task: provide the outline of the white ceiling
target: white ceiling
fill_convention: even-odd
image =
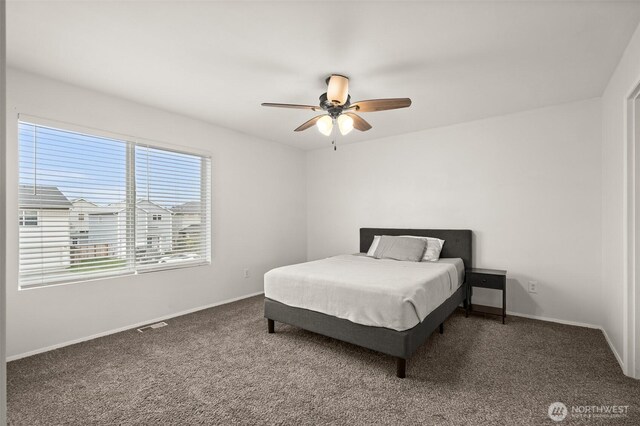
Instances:
[[[367,133],[352,132],[338,143],[372,139],[582,99],[600,96],[640,19],[640,2],[594,1],[410,2],[221,2],[123,2],[9,1],[7,6],[8,62],[11,66],[194,117],[249,134],[306,149],[329,146],[329,140],[314,129],[294,134],[293,129],[316,114],[312,111],[262,108],[260,102],[317,103],[327,74],[338,73],[350,76],[353,100],[389,97],[411,97],[414,103],[410,109],[362,114],[374,127]]]

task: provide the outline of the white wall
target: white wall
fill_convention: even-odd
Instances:
[[[599,98],[373,141],[342,146],[335,152],[328,147],[310,152],[307,157],[308,195],[308,259],[314,259],[332,255],[358,251],[358,231],[360,227],[464,228],[473,230],[475,238],[475,266],[509,270],[508,309],[518,313],[594,325],[600,325],[601,229],[601,106]],[[474,302],[498,302],[496,295],[477,290]],[[538,294],[530,294],[526,290],[528,280],[538,280]],[[375,126],[375,114],[366,117]]]
[[[6,163],[9,182],[14,182],[7,189],[7,213],[9,226],[7,230],[7,245],[12,248],[7,254],[7,350],[10,357],[198,307],[262,291],[262,275],[271,268],[305,260],[306,236],[305,155],[302,151],[213,126],[209,124],[14,70],[8,70],[7,153]],[[52,287],[19,291],[17,277],[18,200],[17,173],[17,125],[16,112],[103,130],[207,150],[212,153],[213,262],[212,266],[161,272]],[[250,268],[251,278],[243,279],[243,268]]]
[[[0,425],[6,424],[6,385],[5,340],[6,330],[5,277],[5,256],[6,250],[4,237],[6,228],[5,211],[5,168],[0,160]],[[5,158],[5,141],[6,131],[5,127],[6,89],[5,81],[6,51],[6,23],[5,19],[6,3],[4,0],[0,0],[0,159]]]
[[[626,358],[625,352],[625,305],[627,301],[625,281],[625,198],[626,186],[625,182],[626,166],[626,102],[631,93],[640,82],[640,26],[632,38],[602,97],[603,120],[602,163],[602,231],[603,235],[602,248],[603,269],[602,281],[603,327],[620,357]]]

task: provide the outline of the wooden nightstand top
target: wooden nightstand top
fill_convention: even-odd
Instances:
[[[489,269],[477,268],[468,268],[467,270],[466,268],[466,273],[484,274],[489,275],[506,276],[508,271],[504,270]]]

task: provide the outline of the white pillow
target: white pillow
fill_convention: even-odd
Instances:
[[[435,238],[427,237],[427,246],[425,252],[423,256],[422,261],[434,261],[432,262],[438,261],[444,244],[446,240],[442,240]]]
[[[376,235],[367,253],[367,256],[372,257],[373,257],[379,243],[380,237],[381,236]]]
[[[445,240],[441,240],[436,238],[429,237],[411,236],[407,235],[403,237],[417,238],[427,240],[427,246],[424,254],[421,261],[430,261],[434,262],[439,260],[440,254],[442,250]],[[366,255],[372,258],[379,244],[380,236],[376,235]]]

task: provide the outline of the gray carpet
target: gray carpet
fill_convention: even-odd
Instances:
[[[268,335],[262,313],[262,297],[256,297],[169,320],[169,326],[142,334],[129,331],[8,363],[9,422],[13,425],[102,424],[347,424],[351,425],[388,424],[488,424],[554,424],[547,416],[548,404],[557,401],[570,405],[630,405],[627,418],[614,420],[566,418],[561,424],[640,424],[640,382],[623,376],[600,331],[511,317],[505,326],[496,320],[455,314],[446,323],[444,335],[433,334],[408,363],[406,380],[395,378],[395,363],[390,357],[277,323],[276,334]]]

